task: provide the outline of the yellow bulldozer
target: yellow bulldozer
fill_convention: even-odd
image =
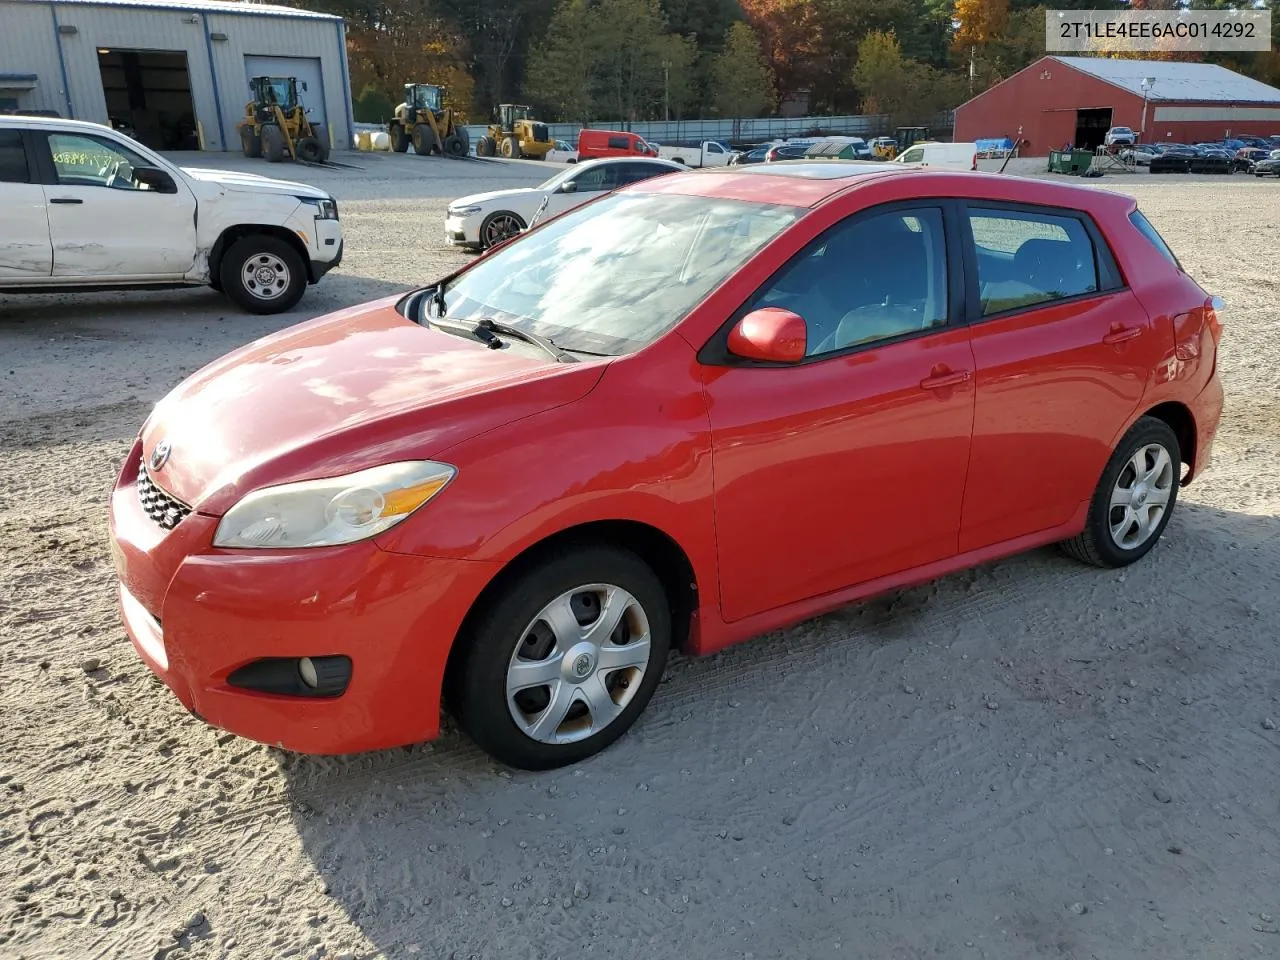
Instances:
[[[395,117],[389,124],[388,128],[392,149],[396,152],[405,153],[411,143],[416,155],[424,156],[434,153],[452,156],[466,156],[470,149],[470,138],[467,129],[459,123],[452,110],[443,106],[444,89],[436,84],[410,83],[404,86],[405,99],[395,109]]]
[[[546,124],[532,119],[532,110],[528,105],[501,104],[497,110],[497,122],[489,125],[486,135],[477,142],[476,152],[478,156],[487,157],[498,155],[510,159],[528,158],[542,160],[555,145]]]
[[[241,139],[243,153],[247,157],[262,157],[271,162],[280,162],[286,157],[312,163],[325,163],[331,149],[323,133],[311,123],[298,96],[299,83],[296,78],[258,77],[248,81],[253,98],[245,104],[245,118],[237,124]]]

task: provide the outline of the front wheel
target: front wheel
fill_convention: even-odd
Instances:
[[[523,769],[548,769],[577,762],[604,749],[625,733],[646,706],[661,677],[671,643],[670,606],[660,581],[648,565],[628,550],[588,546],[550,557],[503,586],[473,627],[459,642],[467,644],[450,696],[461,726],[480,746],[499,761]]]
[[[410,144],[408,136],[405,132],[404,127],[397,123],[390,126],[390,138],[391,148],[393,152],[402,153],[406,153]]]
[[[479,233],[481,248],[485,249],[518,234],[525,229],[526,225],[523,219],[513,212],[507,211],[498,211],[485,218],[481,225]]]
[[[301,257],[293,247],[280,238],[262,234],[252,234],[235,241],[223,257],[219,270],[219,281],[225,294],[247,311],[257,314],[275,314],[291,310],[302,297],[307,283],[306,268]]]
[[[1142,417],[1124,436],[1108,462],[1093,496],[1085,527],[1081,534],[1060,544],[1066,553],[1083,562],[1102,567],[1122,567],[1137,561],[1154,547],[1168,523],[1175,505],[1181,476],[1181,450],[1176,434],[1166,423],[1153,417]]]

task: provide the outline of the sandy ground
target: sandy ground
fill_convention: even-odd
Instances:
[[[140,664],[117,623],[104,519],[106,491],[148,407],[189,372],[236,345],[297,320],[428,280],[462,258],[440,239],[447,197],[543,178],[547,167],[372,157],[363,171],[294,171],[336,191],[346,223],[349,257],[286,318],[248,319],[210,291],[0,299],[0,723],[0,958],[499,958],[610,957],[771,958],[1235,958],[1280,956],[1280,663],[1280,397],[1275,260],[1280,184],[1248,178],[1116,177],[1094,182],[1135,193],[1195,276],[1228,301],[1222,371],[1229,397],[1213,470],[1185,492],[1160,548],[1126,573],[1096,572],[1045,549],[777,633],[704,661],[678,660],[633,732],[601,756],[571,769],[535,775],[499,769],[451,729],[435,744],[345,759],[290,757],[201,725]]]

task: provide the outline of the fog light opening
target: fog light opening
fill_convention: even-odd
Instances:
[[[306,687],[313,690],[317,688],[319,681],[315,665],[311,658],[304,657],[299,660],[298,665],[299,675],[301,680]]]

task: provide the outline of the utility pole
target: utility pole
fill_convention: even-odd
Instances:
[[[972,44],[970,47],[969,70],[969,93],[972,98],[975,78],[975,48]]]
[[[669,84],[669,70],[671,65],[670,61],[663,61],[662,65],[664,72],[664,121],[670,121]]]
[[[1141,142],[1146,142],[1145,129],[1149,92],[1155,81],[1155,77],[1146,77],[1141,82],[1141,87],[1143,94],[1143,107],[1139,138]]]

